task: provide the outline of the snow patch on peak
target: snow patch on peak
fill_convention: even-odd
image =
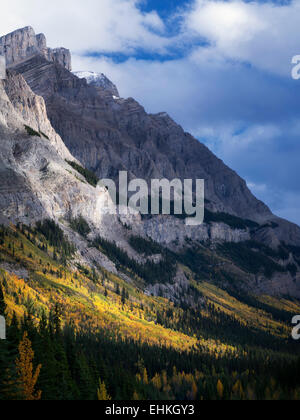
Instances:
[[[90,71],[77,71],[79,72],[74,72],[74,75],[82,79],[86,79],[88,84],[97,87],[99,87],[111,93],[115,100],[120,98],[120,96],[117,88],[103,73],[99,73]]]

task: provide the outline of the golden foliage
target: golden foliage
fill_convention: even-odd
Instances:
[[[220,399],[222,399],[224,394],[224,387],[221,381],[222,380],[218,380],[217,387],[217,392]]]
[[[133,401],[139,401],[140,399],[140,398],[137,392],[135,391],[133,395],[133,399],[132,397]]]
[[[16,361],[16,366],[18,377],[23,392],[24,400],[40,400],[42,392],[40,391],[35,391],[35,388],[40,372],[42,366],[40,364],[34,373],[33,365],[34,353],[32,349],[31,341],[29,340],[27,332],[25,332],[23,338],[18,347],[19,351],[19,355]]]
[[[232,389],[232,395],[233,399],[243,399],[244,395],[242,384],[240,380],[238,380],[235,384]]]
[[[111,400],[111,398],[108,393],[106,387],[105,383],[101,381],[101,378],[99,381],[99,387],[97,391],[97,396],[99,401],[107,401]]]

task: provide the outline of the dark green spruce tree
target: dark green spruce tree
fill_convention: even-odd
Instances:
[[[15,365],[14,363],[16,355],[15,348],[11,343],[9,339],[3,340],[0,339],[0,400],[5,400],[16,399],[18,394],[18,390],[16,378]],[[6,317],[6,305],[4,296],[3,285],[3,281],[4,280],[0,279],[0,316]]]

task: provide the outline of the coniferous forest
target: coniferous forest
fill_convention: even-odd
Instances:
[[[299,308],[299,302],[288,299],[262,298],[223,289],[216,282],[200,281],[200,273],[185,292],[194,299],[194,303],[173,303],[165,298],[144,294],[141,290],[141,286],[160,275],[150,264],[135,263],[115,245],[99,238],[88,245],[100,249],[116,261],[120,270],[136,280],[131,284],[101,268],[92,269],[73,262],[75,251],[59,226],[54,222],[47,220],[32,227],[22,225],[0,228],[0,313],[7,319],[7,340],[0,340],[0,398],[4,400],[178,400],[275,400],[300,398],[300,359],[299,344],[290,338],[292,314]],[[131,245],[145,254],[153,247],[153,253],[159,251],[157,245],[143,242],[132,236]],[[160,266],[175,264],[175,257],[166,251]],[[86,225],[81,219],[75,224],[81,229]],[[11,268],[16,264],[22,268],[17,272]]]

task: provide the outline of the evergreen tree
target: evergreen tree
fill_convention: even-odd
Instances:
[[[116,285],[116,294],[119,295],[121,294],[120,289],[120,287],[118,283]]]
[[[5,316],[6,310],[6,306],[4,296],[2,284],[2,280],[0,283],[0,314],[1,316]]]
[[[122,304],[124,305],[126,302],[126,290],[123,286],[122,293]]]
[[[10,344],[8,340],[0,340],[0,400],[11,400],[16,399],[20,396],[15,369],[14,368],[14,354],[10,348]]]

